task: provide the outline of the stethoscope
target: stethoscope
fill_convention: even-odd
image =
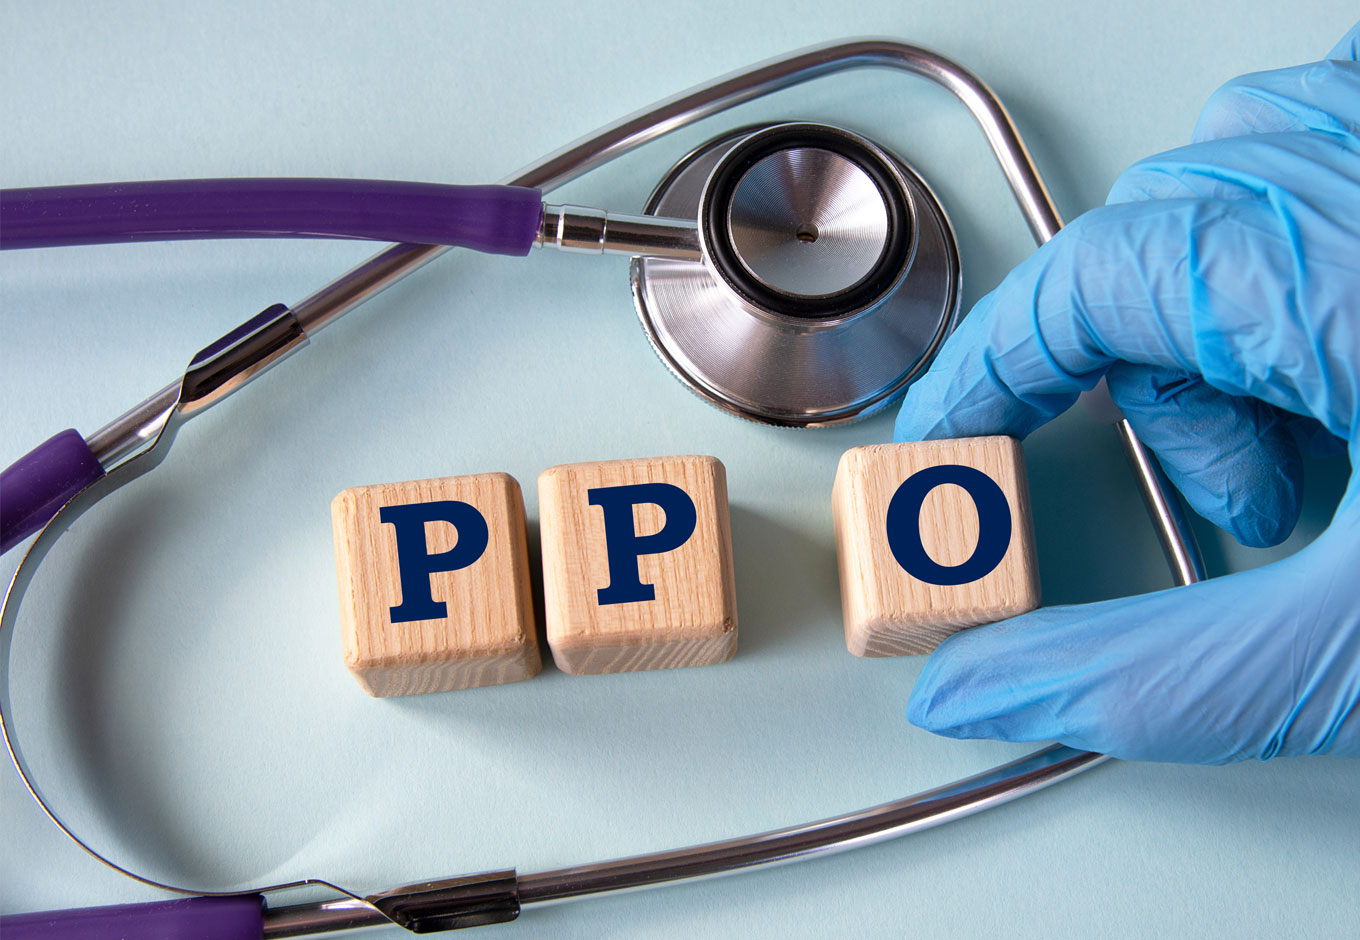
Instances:
[[[314,877],[229,894],[173,885],[140,875],[92,847],[62,821],[37,786],[12,727],[9,652],[24,592],[54,541],[96,501],[161,463],[182,423],[231,394],[305,344],[309,336],[456,245],[517,255],[537,246],[632,255],[630,281],[639,318],[660,359],[693,391],[719,407],[749,420],[796,427],[826,426],[865,417],[894,403],[928,363],[953,326],[959,304],[959,262],[952,227],[929,187],[902,160],[858,134],[821,124],[787,123],[734,130],[707,142],[682,159],[657,186],[640,216],[542,204],[541,195],[636,147],[742,102],[830,73],[869,66],[894,68],[925,77],[950,90],[978,121],[1038,243],[1057,234],[1061,219],[1008,115],[992,91],[963,67],[928,50],[888,40],[860,40],[809,48],[715,80],[629,116],[535,163],[496,188],[305,180],[189,181],[7,192],[4,236],[13,246],[223,236],[355,237],[399,241],[294,306],[272,306],[195,355],[183,376],[89,437],[64,431],[3,472],[5,549],[41,528],[10,583],[0,620],[0,730],[23,782],[49,819],[95,859],[144,884],[199,898],[119,909],[130,927],[157,917],[182,924],[200,916],[240,924],[239,936],[289,937],[392,923],[420,933],[510,921],[525,907],[742,871],[842,851],[913,833],[1009,802],[1093,767],[1108,758],[1057,744],[946,786],[843,816],[726,841],[538,873],[490,872],[362,894]],[[1091,411],[1117,429],[1178,585],[1202,579],[1202,561],[1178,503],[1155,462],[1108,399],[1088,398]],[[329,889],[337,900],[266,907],[261,897],[306,885]],[[4,921],[7,932],[44,927],[26,915]]]

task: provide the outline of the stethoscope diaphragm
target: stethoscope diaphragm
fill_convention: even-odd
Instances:
[[[752,421],[810,428],[866,418],[894,402],[929,363],[956,320],[959,302],[959,259],[952,229],[936,197],[904,162],[857,134],[824,124],[797,123],[740,129],[709,141],[682,159],[660,183],[645,205],[645,214],[698,219],[703,261],[636,258],[630,271],[638,315],[659,356],[683,383],[718,407]]]

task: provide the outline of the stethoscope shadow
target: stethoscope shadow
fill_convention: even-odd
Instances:
[[[130,715],[121,711],[133,695],[147,702],[166,694],[168,702],[185,699],[157,686],[168,681],[164,672],[133,669],[152,683],[132,691],[120,670],[150,639],[129,626],[136,616],[137,586],[155,582],[158,542],[189,539],[186,520],[192,494],[152,479],[114,495],[106,508],[86,515],[71,534],[72,556],[56,571],[79,572],[79,588],[63,591],[50,624],[53,675],[47,678],[48,737],[67,773],[61,774],[35,766],[37,777],[68,823],[97,850],[147,876],[178,883],[229,887],[242,873],[227,871],[232,853],[224,850],[240,835],[239,821],[230,816],[251,814],[251,797],[227,800],[233,811],[216,815],[198,798],[183,793],[177,777],[157,760],[155,739],[180,732],[180,721],[170,720],[167,727],[142,726],[129,733]],[[286,860],[292,849],[282,845],[276,856],[265,843],[252,846],[252,868],[239,879],[242,885]],[[184,646],[203,641],[201,631],[209,626],[181,609],[173,627]],[[221,682],[233,683],[233,663],[222,663]],[[223,731],[205,723],[193,733],[215,737]],[[233,732],[222,736],[223,746],[230,749]],[[166,618],[176,617],[168,605],[160,609]],[[218,692],[206,687],[199,694],[209,698]],[[174,648],[161,651],[173,660]],[[219,784],[230,794],[230,781]],[[145,705],[129,709],[136,715]]]

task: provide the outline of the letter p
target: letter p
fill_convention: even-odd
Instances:
[[[391,622],[396,623],[446,618],[448,605],[432,598],[430,574],[459,570],[476,562],[486,550],[489,539],[488,525],[483,515],[468,503],[452,500],[381,507],[379,513],[380,522],[394,526],[395,531],[402,602],[390,608]],[[429,522],[440,522],[452,525],[458,535],[455,544],[445,552],[429,553],[424,525]]]
[[[606,547],[610,581],[608,586],[596,592],[600,606],[656,599],[655,585],[641,583],[637,563],[640,556],[669,552],[683,546],[693,533],[697,522],[697,512],[693,499],[682,489],[670,483],[648,483],[592,488],[587,491],[589,504],[601,506],[604,516]],[[664,524],[655,534],[637,536],[633,516],[633,506],[652,503],[664,512]]]

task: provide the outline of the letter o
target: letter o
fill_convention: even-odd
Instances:
[[[996,482],[976,468],[952,464],[929,467],[918,471],[900,485],[890,501],[886,516],[886,531],[890,549],[897,562],[907,573],[923,582],[945,586],[967,584],[986,576],[1000,564],[1008,549],[1012,532],[1012,515],[1006,496]],[[920,534],[920,512],[928,493],[941,484],[954,484],[965,490],[973,500],[978,515],[979,529],[977,543],[971,556],[959,565],[949,566],[938,565],[926,552]]]

